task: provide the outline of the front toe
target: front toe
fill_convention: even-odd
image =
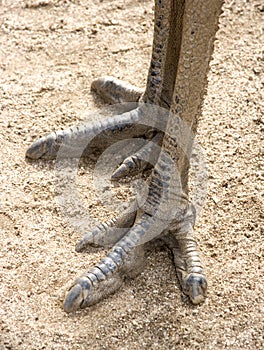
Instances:
[[[186,280],[185,285],[185,291],[186,293],[190,298],[193,304],[198,304],[204,301],[204,300],[206,296],[207,287],[207,283],[206,279],[204,275],[194,274],[190,274]]]

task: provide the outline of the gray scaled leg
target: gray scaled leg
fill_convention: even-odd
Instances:
[[[175,83],[171,106],[171,113],[169,118],[165,135],[163,141],[163,148],[170,156],[174,160],[180,175],[181,188],[184,194],[188,197],[188,192],[189,162],[192,150],[193,143],[207,86],[207,76],[209,68],[209,64],[213,51],[213,46],[218,25],[218,21],[223,1],[219,0],[215,0],[201,1],[197,0],[189,1],[185,1],[182,28],[181,49],[178,57],[173,60],[177,63],[177,75]],[[172,249],[178,277],[183,290],[190,298],[194,304],[202,302],[206,295],[207,282],[203,267],[195,239],[193,235],[193,229],[195,222],[195,211],[190,203],[186,201],[186,212],[181,220],[172,221],[169,227],[169,232],[175,239],[176,244]]]
[[[168,230],[178,243],[180,262],[176,261],[177,269],[183,289],[190,297],[194,303],[202,301],[205,295],[205,288],[206,284],[200,262],[197,258],[197,248],[192,238],[192,232],[194,223],[187,194],[188,158],[191,152],[193,137],[191,133],[195,134],[198,118],[201,113],[201,107],[206,87],[206,78],[210,59],[212,55],[212,48],[222,1],[218,0],[207,0],[203,1],[189,0],[155,0],[155,26],[153,50],[146,91],[142,99],[143,102],[153,103],[171,110],[162,144],[162,149],[152,173],[147,200],[144,205],[131,220],[124,219],[120,225],[128,224],[128,230],[121,230],[121,235],[114,235],[111,242],[116,241],[113,247],[105,259],[100,262],[75,281],[66,296],[64,303],[64,309],[68,312],[94,304],[118,289],[126,277],[135,275],[143,268],[144,250],[144,244]],[[136,135],[130,126],[139,121],[143,123],[145,116],[140,107],[114,122],[115,126],[107,124],[100,126],[106,146],[109,136],[112,142],[114,129],[114,136],[121,134],[137,136],[150,130],[136,128]],[[62,133],[53,137],[48,137],[28,151],[28,156],[39,158],[44,154],[53,156],[61,139],[66,142],[70,136]],[[75,132],[75,142],[81,137],[86,138],[87,132],[83,129]],[[182,132],[181,121],[188,125],[190,132]],[[113,230],[106,230],[107,234]]]

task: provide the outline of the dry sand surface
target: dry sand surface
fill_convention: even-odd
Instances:
[[[261,0],[232,0],[225,3],[209,81],[209,87],[199,131],[199,140],[205,151],[209,173],[208,196],[195,230],[206,265],[209,283],[208,297],[202,305],[193,306],[180,291],[169,251],[157,248],[146,258],[145,271],[133,280],[127,281],[117,293],[95,306],[69,315],[62,310],[62,301],[66,288],[73,279],[95,263],[105,254],[106,250],[91,248],[80,255],[73,250],[81,234],[70,226],[56,202],[54,161],[25,162],[25,151],[32,141],[50,131],[67,127],[85,118],[100,107],[101,100],[95,102],[90,90],[91,81],[98,76],[112,75],[144,88],[151,51],[153,23],[153,1],[147,0],[42,0],[1,0],[0,5],[0,92],[1,96],[0,109],[0,188],[1,193],[0,216],[1,238],[0,269],[0,349],[214,349],[264,349],[263,296],[264,292],[263,273],[263,130],[263,46],[264,6]],[[92,181],[94,164],[92,160],[78,172],[78,185],[91,216],[90,228],[97,222],[106,220],[111,214],[111,208],[98,198]],[[114,187],[120,199],[125,198],[129,183]]]

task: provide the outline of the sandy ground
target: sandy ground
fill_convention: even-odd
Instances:
[[[210,79],[208,94],[200,127],[199,140],[205,150],[209,172],[209,187],[207,201],[196,227],[196,233],[207,268],[209,284],[208,297],[201,306],[192,306],[179,290],[174,268],[167,250],[157,249],[147,258],[145,271],[135,279],[127,282],[119,292],[97,305],[68,316],[62,309],[62,299],[68,283],[103,256],[106,250],[91,248],[83,254],[76,253],[74,247],[81,235],[69,225],[56,203],[54,161],[26,162],[24,156],[26,149],[33,140],[49,131],[74,124],[99,108],[90,91],[90,83],[96,77],[109,74],[144,87],[151,51],[153,2],[148,0],[99,0],[81,1],[31,0],[27,1],[1,0],[0,5],[0,65],[1,93],[0,136],[1,145],[0,162],[0,216],[1,238],[0,273],[0,349],[235,349],[264,349],[263,293],[263,163],[263,86],[264,82],[263,63],[263,3],[259,0],[241,0],[227,1],[222,17]],[[112,210],[98,199],[92,182],[93,166],[91,161],[79,175],[79,185],[92,217],[90,225],[107,218]]]

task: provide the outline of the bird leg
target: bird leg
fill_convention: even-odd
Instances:
[[[215,36],[218,26],[218,19],[221,12],[222,0],[155,0],[155,22],[152,57],[148,77],[146,89],[140,100],[137,108],[101,123],[86,127],[78,127],[67,132],[54,133],[35,142],[27,152],[27,156],[33,159],[55,157],[61,145],[65,145],[69,154],[80,156],[80,149],[87,147],[87,138],[91,141],[88,147],[90,151],[97,147],[107,147],[111,142],[129,137],[135,138],[146,135],[153,129],[164,132],[161,149],[151,176],[146,200],[127,214],[122,215],[108,225],[98,226],[92,233],[88,233],[77,246],[77,250],[83,250],[89,243],[114,245],[106,257],[76,280],[68,291],[64,303],[65,312],[70,312],[94,304],[117,290],[126,277],[135,276],[144,267],[144,246],[147,242],[168,234],[172,237],[172,249],[177,273],[183,290],[195,304],[203,301],[206,294],[206,280],[193,233],[195,213],[188,197],[188,180],[189,162],[199,117],[207,85],[207,77]],[[152,115],[146,105],[158,106],[160,111],[165,108],[166,113],[157,113],[157,108]],[[136,151],[142,156],[144,148]],[[124,167],[130,162],[125,160]]]

